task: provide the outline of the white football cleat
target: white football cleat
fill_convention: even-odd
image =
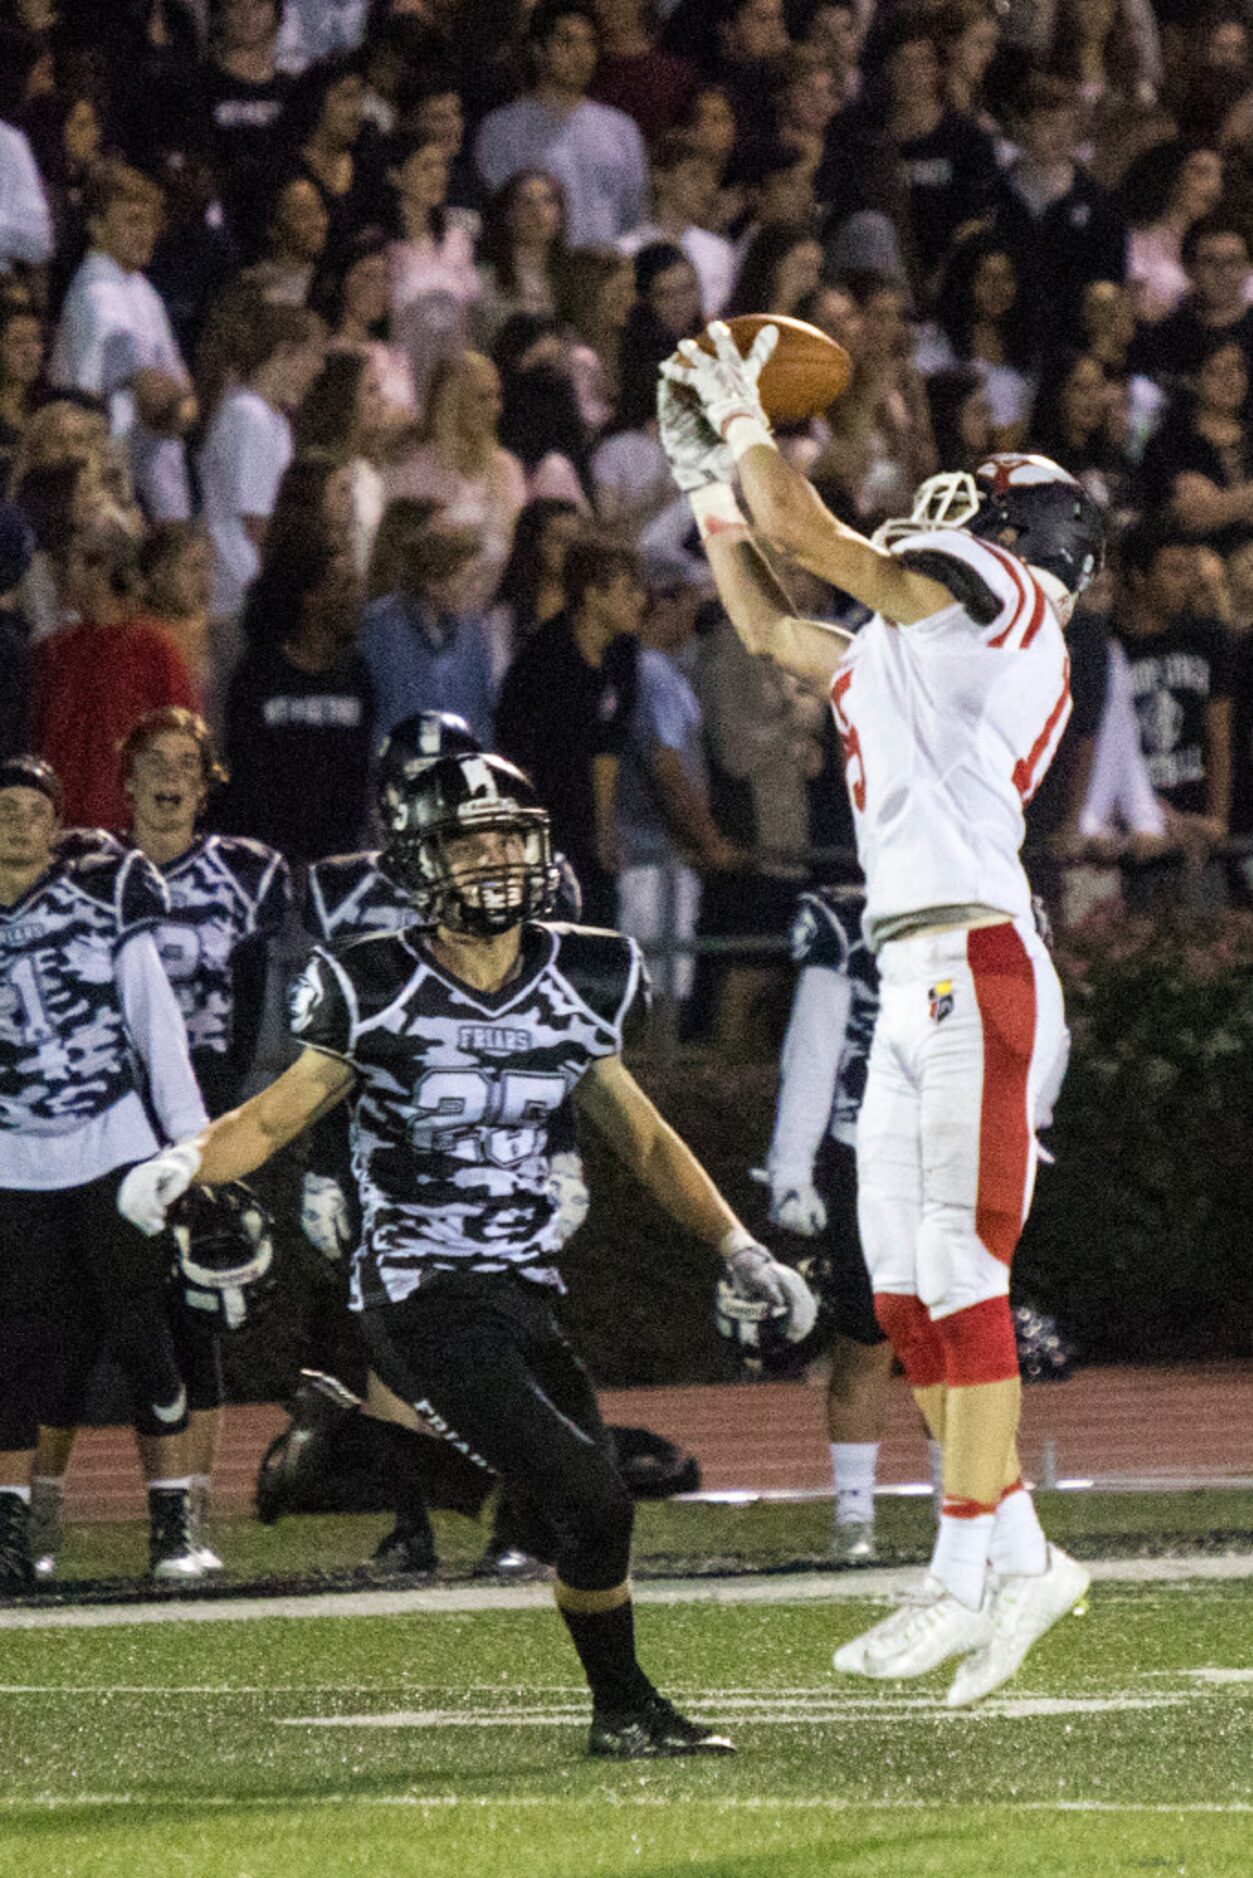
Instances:
[[[950,1656],[977,1648],[988,1636],[988,1619],[985,1610],[973,1611],[950,1596],[938,1579],[928,1573],[919,1585],[894,1612],[860,1636],[841,1646],[832,1657],[836,1670],[878,1679],[922,1675]]]
[[[870,1564],[877,1556],[874,1524],[872,1520],[838,1522],[834,1527],[830,1551],[833,1561],[848,1564]]]
[[[1014,1675],[1034,1643],[1083,1600],[1090,1583],[1090,1572],[1059,1548],[1049,1544],[1047,1571],[1037,1575],[1006,1575],[998,1581],[991,1601],[990,1632],[986,1642],[960,1665],[944,1700],[952,1709],[972,1704],[996,1690]]]

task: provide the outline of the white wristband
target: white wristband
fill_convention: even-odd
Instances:
[[[748,451],[759,446],[777,450],[777,446],[767,426],[757,418],[745,415],[732,418],[724,434],[724,439],[735,461],[739,462]]]
[[[748,524],[739,507],[732,486],[726,483],[711,483],[689,492],[689,501],[702,540],[731,528],[745,528]]]
[[[718,1251],[725,1260],[729,1260],[741,1251],[758,1247],[758,1242],[754,1236],[738,1223],[724,1234],[718,1245]]]

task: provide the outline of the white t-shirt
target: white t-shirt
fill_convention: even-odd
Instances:
[[[842,742],[858,850],[867,885],[866,934],[873,948],[886,922],[933,909],[977,904],[1029,918],[1032,898],[1019,855],[1024,836],[1024,810],[1052,760],[1070,715],[1069,658],[1055,608],[1027,566],[1002,548],[953,528],[911,534],[892,550],[906,557],[925,549],[965,564],[989,592],[997,610],[983,626],[957,600],[914,625],[895,626],[876,614],[857,634],[832,682],[832,705]]]
[[[287,417],[250,389],[239,387],[228,392],[218,407],[199,457],[203,510],[214,548],[214,572],[211,608],[214,618],[229,619],[239,615],[247,588],[260,570],[260,553],[244,527],[244,517],[269,518],[273,511],[279,484],[293,454],[292,432]]]
[[[55,248],[52,220],[40,173],[26,135],[12,123],[0,121],[0,273],[6,273],[14,262],[37,266],[49,261]]]
[[[180,439],[162,438],[139,421],[129,380],[142,368],[155,368],[187,381],[188,374],[160,296],[141,272],[125,272],[111,257],[93,249],[74,275],[64,303],[49,368],[50,383],[108,399],[111,432],[127,442],[137,492],[153,519],[185,519],[191,511],[185,452]]]

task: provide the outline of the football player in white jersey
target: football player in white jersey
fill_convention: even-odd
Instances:
[[[248,838],[205,833],[200,826],[212,787],[225,779],[207,724],[192,710],[170,705],[146,713],[129,732],[121,752],[122,781],[131,802],[131,829],[117,840],[101,831],[71,831],[61,851],[144,854],[161,875],[170,902],[168,916],[156,930],[157,949],[186,1026],[193,1070],[210,1117],[231,1107],[253,1058],[262,1016],[269,944],[283,925],[291,894],[288,864],[275,850]],[[103,1339],[97,1313],[88,1308],[62,1328],[56,1378],[45,1403],[32,1487],[31,1537],[38,1577],[52,1577],[59,1540],[64,1478]],[[171,1288],[171,1326],[178,1365],[188,1390],[190,1419],[186,1442],[193,1548],[205,1572],[222,1570],[222,1561],[208,1544],[213,1468],[219,1438],[224,1391],[220,1338],[207,1327],[194,1323]]]
[[[725,325],[713,325],[714,354],[687,342],[663,368],[661,431],[679,484],[688,490],[724,603],[748,648],[829,689],[841,741],[867,895],[865,931],[880,970],[881,1000],[858,1131],[859,1224],[879,1315],[944,1456],[944,1500],[932,1562],[918,1599],[835,1654],[838,1669],[879,1677],[914,1676],[959,1656],[947,1703],[962,1707],[1011,1677],[1034,1641],[1083,1597],[1089,1575],[1045,1538],[1019,1472],[1016,1444],[1021,1389],[1009,1299],[1010,1263],[1030,1203],[1037,1158],[1035,1126],[1066,1043],[1061,986],[1032,921],[1029,885],[1020,860],[1025,807],[1057,748],[1071,709],[1064,628],[1076,598],[1103,562],[1103,521],[1080,484],[1039,456],[996,455],[974,473],[935,477],[920,489],[910,521],[889,541],[870,541],[836,519],[775,448],[756,387],[774,332],[766,327],[745,360]],[[874,616],[852,637],[799,618],[758,544],[763,541],[871,608]],[[731,487],[737,476],[748,520]]]
[[[424,929],[380,934],[332,952],[317,948],[292,993],[291,1024],[303,1052],[283,1077],[238,1110],[132,1172],[118,1205],[144,1231],[160,1231],[169,1206],[191,1184],[217,1184],[258,1166],[337,1102],[351,1095],[353,1163],[364,1223],[352,1266],[352,1296],[376,1372],[438,1434],[529,1501],[557,1572],[554,1595],[593,1694],[590,1754],[615,1759],[730,1751],[727,1738],[682,1716],[654,1689],[637,1660],[628,1574],[633,1503],[608,1449],[591,1384],[551,1311],[563,1287],[558,1264],[562,1236],[549,1165],[551,1123],[574,1096],[623,1162],[694,1237],[722,1254],[739,1295],[768,1302],[797,1341],[813,1327],[817,1306],[802,1280],[753,1241],[685,1145],[665,1123],[626,1070],[620,1053],[642,1015],[648,986],[638,945],[618,934],[545,921],[558,886],[547,815],[525,776],[502,758],[473,754],[437,760],[408,779],[388,837],[387,864],[423,907]]]

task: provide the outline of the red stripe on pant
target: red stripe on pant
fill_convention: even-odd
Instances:
[[[1036,1029],[1036,995],[1032,961],[1021,938],[1011,923],[972,930],[967,937],[967,950],[983,1032],[983,1068],[975,1232],[986,1250],[1008,1266],[1022,1229],[1031,1159],[1031,1131],[1028,1115],[1028,1082]]]
[[[926,1308],[916,1296],[890,1293],[874,1293],[874,1305],[876,1318],[904,1370],[909,1385],[914,1389],[930,1387],[945,1382],[945,1351],[937,1326],[931,1319]]]

